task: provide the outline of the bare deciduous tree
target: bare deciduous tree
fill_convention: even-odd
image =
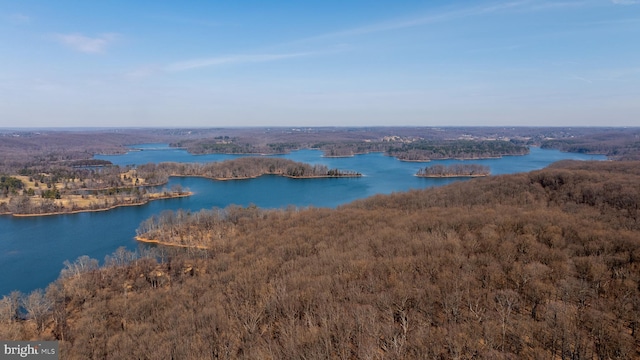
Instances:
[[[37,289],[28,295],[22,298],[22,305],[26,311],[29,318],[35,322],[38,333],[42,331],[44,325],[47,317],[52,306],[52,301],[46,297],[41,289]]]

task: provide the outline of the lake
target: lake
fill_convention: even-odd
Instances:
[[[269,176],[246,180],[218,181],[200,178],[171,178],[167,188],[177,183],[194,192],[192,197],[154,201],[142,206],[124,207],[102,212],[19,218],[0,215],[0,297],[14,290],[29,292],[37,288],[44,288],[57,278],[65,260],[73,261],[80,256],[87,255],[100,261],[121,246],[135,250],[139,245],[134,239],[136,229],[143,220],[166,209],[188,209],[195,211],[205,208],[222,207],[232,204],[245,206],[251,204],[267,208],[280,208],[292,205],[303,207],[333,207],[373,195],[444,185],[461,179],[443,179],[421,178],[413,176],[420,168],[433,164],[449,164],[462,162],[457,160],[434,161],[430,163],[402,162],[379,153],[375,153],[345,158],[324,158],[319,150],[300,150],[280,157],[313,164],[323,164],[331,168],[358,171],[364,175],[358,178],[293,179]],[[592,160],[604,160],[605,156],[576,154],[531,147],[530,155],[506,157],[499,159],[473,160],[465,161],[489,166],[493,175],[532,171],[544,167],[553,162],[565,159]],[[181,149],[170,148],[165,144],[146,144],[136,146],[136,150],[123,155],[99,155],[94,158],[108,160],[120,166],[170,161],[179,162],[209,162],[237,158],[239,155],[192,155]]]

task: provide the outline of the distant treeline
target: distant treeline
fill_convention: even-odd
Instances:
[[[390,147],[387,151],[388,154],[401,160],[412,161],[419,161],[443,159],[471,159],[494,158],[510,155],[525,155],[529,153],[529,148],[526,146],[507,141],[490,141],[457,140],[453,141],[434,142],[424,141],[419,141]]]
[[[361,176],[359,173],[345,170],[331,169],[324,165],[312,165],[304,163],[296,162],[292,160],[272,157],[243,157],[243,158],[203,164],[189,163],[170,163],[148,164],[137,167],[138,171],[142,171],[148,176],[165,178],[171,175],[186,176],[199,176],[222,180],[235,179],[251,178],[267,174],[286,176],[295,178],[316,177],[340,177]]]
[[[42,168],[66,166],[101,166],[90,162],[95,154],[120,154],[130,150],[126,145],[146,143],[169,143],[173,146],[185,148],[191,153],[278,154],[306,148],[321,149],[326,156],[347,156],[371,152],[392,152],[407,160],[414,160],[500,156],[498,149],[470,149],[446,150],[444,154],[434,149],[421,147],[431,145],[448,146],[458,141],[504,141],[520,146],[537,145],[569,151],[601,153],[616,159],[633,159],[639,156],[638,138],[640,130],[636,128],[594,128],[456,127],[435,128],[429,127],[401,127],[337,128],[328,127],[324,128],[262,128],[226,129],[222,128],[206,129],[110,129],[91,131],[18,131],[0,130],[0,174],[15,174],[21,169],[36,167]],[[514,154],[509,150],[506,154]],[[523,154],[517,150],[515,154]]]
[[[68,165],[74,167],[89,167],[104,166],[108,166],[113,165],[110,161],[98,159],[83,159],[81,160],[75,160],[67,162]]]
[[[438,164],[422,168],[417,172],[416,176],[423,177],[471,177],[486,176],[490,174],[490,167],[478,164],[462,164],[442,165]]]
[[[359,154],[364,154],[374,152],[385,152],[389,147],[389,143],[381,141],[339,142],[330,142],[326,142],[313,144],[312,148],[321,149],[325,157],[347,157]]]
[[[238,139],[220,139],[180,142],[173,145],[178,146],[186,145],[188,150],[193,153],[262,154],[270,154],[285,153],[303,148],[321,149],[326,157],[341,157],[374,152],[384,152],[401,160],[416,161],[457,158],[463,159],[480,158],[491,158],[509,155],[523,155],[529,152],[528,147],[521,143],[507,141],[493,140],[427,140],[416,138],[401,138],[396,136],[382,139],[359,141],[328,140],[312,143],[299,142],[273,143],[265,145],[240,142]]]
[[[557,149],[562,151],[591,154],[600,154],[607,155],[609,158],[619,160],[640,160],[640,129],[606,129],[601,132],[580,137],[575,137],[559,139],[553,139],[542,141],[541,148],[548,148]]]

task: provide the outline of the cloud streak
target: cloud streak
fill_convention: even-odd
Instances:
[[[510,11],[515,12],[532,12],[587,5],[589,2],[584,0],[560,2],[550,1],[520,0],[522,1],[512,1],[480,6],[474,6],[436,13],[413,18],[391,20],[334,32],[314,36],[294,42],[294,43],[342,37],[372,34],[376,33],[410,28],[459,19],[471,17],[482,16]],[[611,0],[625,3],[640,2],[640,0]]]
[[[584,77],[579,76],[575,75],[571,75],[571,79],[580,81],[585,83],[592,84],[593,82],[593,81]]]
[[[111,45],[117,38],[117,34],[111,33],[102,34],[96,37],[90,37],[76,33],[71,34],[55,34],[54,39],[63,45],[73,50],[80,52],[92,54],[103,53],[106,51],[107,47]]]
[[[612,3],[616,5],[631,5],[640,4],[640,0],[611,0]]]
[[[15,24],[26,24],[31,22],[31,17],[27,15],[20,13],[14,13],[9,16],[9,19]]]
[[[201,68],[209,67],[232,64],[253,63],[269,62],[311,55],[313,53],[307,52],[302,53],[267,54],[235,55],[197,59],[173,63],[165,67],[165,70],[169,72],[178,72],[191,70]]]
[[[155,20],[163,21],[162,22],[177,24],[207,27],[217,27],[221,26],[221,23],[205,20],[194,18],[177,16],[173,15],[152,15],[148,17]]]

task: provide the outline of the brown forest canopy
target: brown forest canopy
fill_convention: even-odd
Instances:
[[[490,167],[478,164],[460,164],[442,165],[438,164],[419,169],[416,175],[422,177],[467,177],[486,176],[490,174]]]
[[[605,129],[592,133],[583,134],[583,136],[575,136],[545,139],[540,145],[544,148],[551,148],[569,152],[599,154],[606,154],[610,159],[621,160],[640,160],[640,129],[628,128]]]
[[[227,179],[248,178],[260,176],[266,174],[272,174],[293,177],[320,177],[361,176],[358,173],[346,170],[330,169],[324,165],[312,165],[287,159],[271,157],[246,157],[242,158],[202,164],[194,163],[174,163],[146,164],[138,167],[138,170],[142,171],[147,174],[152,174],[166,178],[171,175],[186,176],[201,176],[216,179]]]
[[[161,264],[154,257],[134,256],[121,250],[110,257],[102,270],[86,257],[68,264],[63,277],[43,294],[28,295],[47,309],[32,306],[27,321],[16,319],[13,298],[7,297],[0,302],[0,339],[31,338],[60,339],[64,359],[109,358],[329,358],[442,359],[465,358],[522,358],[627,359],[640,357],[640,223],[637,218],[640,201],[640,164],[636,162],[564,162],[537,172],[476,179],[443,187],[373,197],[334,209],[300,209],[266,210],[236,207],[199,213],[177,212],[163,214],[140,231],[164,232],[167,240],[177,243],[192,235],[191,244],[207,245],[208,250],[158,248]]]

